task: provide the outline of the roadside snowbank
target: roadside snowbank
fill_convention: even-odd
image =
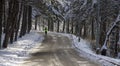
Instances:
[[[76,35],[66,34],[61,34],[68,37],[72,40],[73,40],[73,45],[75,48],[80,54],[80,56],[84,57],[90,60],[99,64],[103,66],[120,66],[120,59],[116,59],[104,56],[98,55],[93,52],[91,48],[90,43],[85,40],[81,39],[79,43],[78,41],[78,37],[74,36]]]
[[[33,31],[28,34],[24,36],[23,37],[18,39],[19,40],[13,43],[14,44],[10,44],[9,43],[8,48],[4,49],[1,49],[0,52],[0,66],[19,66],[20,63],[24,63],[22,61],[27,58],[29,57],[29,50],[34,47],[38,44],[40,44],[40,42],[44,39],[43,36],[34,31]]]

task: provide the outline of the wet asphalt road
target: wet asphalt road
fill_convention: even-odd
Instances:
[[[73,49],[75,48],[72,47],[72,43],[71,40],[66,37],[59,34],[55,34],[49,33],[45,38],[42,43],[42,45],[38,45],[38,46],[31,50],[31,56],[30,58],[25,60],[25,62],[20,66],[100,66],[83,58],[79,56],[79,53]]]

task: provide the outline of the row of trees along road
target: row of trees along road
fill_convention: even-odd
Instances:
[[[9,43],[13,43],[13,41],[17,41],[17,38],[20,37],[24,36],[25,34],[30,32],[32,24],[31,17],[32,19],[32,7],[28,5],[26,5],[26,2],[25,2],[21,0],[22,1],[14,0],[0,0],[0,47],[3,48],[7,48],[8,44]],[[1,42],[2,40],[2,35],[6,35],[5,36],[3,40],[3,42]]]
[[[44,14],[41,14],[35,18],[37,18],[41,19],[37,22],[40,22],[42,27],[47,26],[50,31],[64,32],[74,34],[85,39],[87,39],[91,41],[91,44],[94,50],[95,48],[96,52],[98,49],[100,50],[102,55],[105,55],[113,57],[117,57],[117,56],[120,51],[120,35],[119,37],[120,31],[120,23],[119,25],[120,19],[120,1],[118,0],[73,0],[69,0],[68,2],[64,2],[64,5],[59,2],[55,0],[48,0],[50,1],[43,2],[43,4],[46,3],[44,6],[43,8],[38,5],[36,5],[40,11],[41,13],[44,12]],[[46,4],[49,4],[49,6],[47,5]],[[50,7],[49,8],[49,9],[46,8]],[[105,50],[105,51],[103,50],[104,48]],[[79,40],[80,42],[80,37]],[[107,49],[107,53],[106,51]],[[55,3],[52,3],[53,2]]]
[[[37,25],[39,25],[40,28],[47,26],[49,31],[64,32],[74,34],[78,36],[79,36],[79,40],[80,42],[80,37],[90,40],[92,45],[93,49],[98,50],[98,47],[100,51],[101,49],[101,54],[103,55],[107,55],[115,58],[120,51],[120,22],[120,1],[118,0],[62,0],[61,2],[57,0],[14,0],[0,0],[0,41],[3,34],[5,34],[5,37],[3,41],[4,42],[0,42],[0,46],[1,46],[4,48],[6,48],[9,42],[12,43],[12,42],[17,40],[17,37],[21,37],[30,32],[32,23],[31,16],[32,13],[35,17],[35,29],[37,29]],[[34,8],[26,4],[27,2],[31,3],[32,6],[34,6]],[[107,53],[102,51],[104,50],[103,49],[107,50]],[[33,10],[34,12],[31,11]]]

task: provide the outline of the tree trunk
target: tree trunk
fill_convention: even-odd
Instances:
[[[50,31],[50,27],[51,21],[52,20],[48,19],[48,31]]]
[[[80,42],[81,33],[82,29],[82,26],[79,21],[79,26],[78,30],[79,34],[78,32],[79,39],[77,40]]]
[[[27,26],[28,22],[27,24],[27,6],[24,6],[23,13],[22,24],[20,34],[19,38],[20,37],[21,37],[25,35],[26,34]]]
[[[6,14],[7,14],[6,10],[7,12],[6,5],[6,1],[4,0],[3,11],[4,9],[3,17],[4,15],[4,19],[3,22],[4,20],[3,25],[4,28],[3,31],[5,34],[6,29],[6,25],[7,21],[6,18],[7,20]]]
[[[11,45],[13,42],[15,32],[16,26],[18,19],[19,18],[14,18],[11,26],[12,26],[11,30],[10,41]],[[13,16],[18,17],[19,9],[19,2],[17,1],[15,1],[14,6],[15,7],[14,12],[15,15]]]
[[[72,23],[71,26],[71,32],[73,35],[73,22],[70,23]],[[73,20],[72,19],[72,21],[73,21]]]
[[[8,15],[6,29],[7,27],[6,31],[5,36],[3,43],[3,48],[7,48],[7,47],[9,40],[10,37],[12,32],[12,29],[15,29],[13,27],[15,26],[15,22],[14,24],[16,18],[17,12],[16,10],[18,10],[18,7],[15,5],[19,5],[17,4],[17,0],[10,0],[9,3],[9,11]]]
[[[102,22],[100,26],[100,36],[99,43],[101,47],[104,43],[106,35],[106,22]]]
[[[95,39],[94,28],[94,23],[92,18],[92,21],[91,28],[92,26],[91,30],[92,28],[91,35],[91,39],[94,40]]]
[[[84,21],[84,27],[83,25],[84,28],[83,37],[84,39],[87,35],[86,31],[87,31],[86,27],[86,23]]]
[[[3,43],[3,48],[7,48],[8,43],[10,34],[10,28],[11,22],[11,18],[13,15],[11,11],[13,6],[12,7],[13,2],[14,1],[10,0],[9,5],[9,11],[7,20],[7,24],[6,24],[5,28],[7,28],[5,31],[5,37]]]
[[[40,20],[43,22],[42,26],[43,30],[45,26],[44,27],[44,23],[45,23],[43,18]],[[48,28],[48,30],[49,30],[49,29]]]
[[[13,43],[14,33],[14,29],[12,29],[11,31],[10,40],[11,45]]]
[[[51,25],[50,23],[51,27],[50,26],[52,32],[53,30],[54,32],[54,23],[51,17]]]
[[[65,21],[63,21],[63,33],[65,29]]]
[[[33,7],[29,6],[28,11],[28,31],[27,32],[29,33],[31,29],[32,25],[32,19],[31,21],[32,17],[32,8]]]
[[[78,22],[78,20],[75,25],[75,35],[79,36],[78,35],[78,27],[79,29],[78,24],[79,26]]]
[[[116,38],[115,43],[115,51],[114,49],[115,53],[114,52],[115,56],[116,58],[118,54],[118,47],[119,35],[119,27],[116,27],[116,33],[115,40]]]
[[[2,22],[3,10],[3,5],[4,1],[3,3],[4,0],[0,0],[0,49],[1,47],[1,43],[2,39],[1,41],[2,35]]]
[[[65,25],[67,25],[66,29],[66,33],[69,33],[69,20],[67,20],[67,24]]]
[[[58,21],[57,24],[57,32],[59,32],[59,20],[56,21]]]
[[[37,26],[38,18],[36,15],[35,20],[35,30],[37,30]]]
[[[20,21],[22,14],[23,8],[23,4],[21,3],[19,3],[20,9],[19,10],[19,14],[17,18],[18,18],[17,21],[16,25],[15,36],[14,40],[17,41],[18,34],[20,26]]]

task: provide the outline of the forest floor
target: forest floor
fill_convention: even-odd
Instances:
[[[66,36],[64,36],[60,34],[55,33],[53,34],[54,33],[49,33],[42,42],[43,43],[39,45],[39,44],[34,48],[28,51],[30,51],[30,57],[28,59],[24,60],[24,63],[19,66],[99,66],[99,65],[92,62],[82,57],[80,57],[79,53],[75,50],[72,44],[72,40],[70,39]],[[41,34],[45,35],[42,33],[41,33]]]

